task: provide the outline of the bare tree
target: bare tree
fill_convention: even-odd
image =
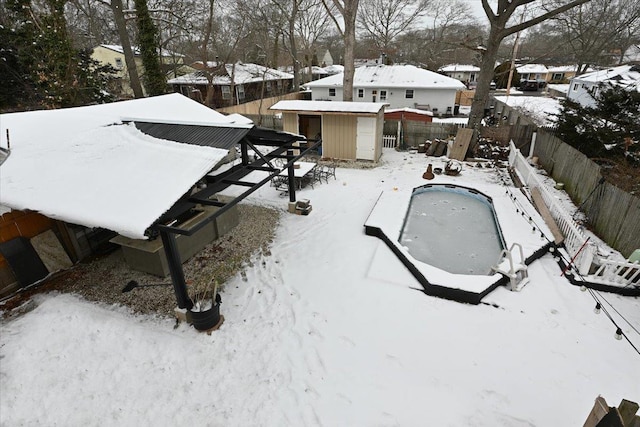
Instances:
[[[129,78],[129,82],[134,94],[135,98],[141,98],[144,96],[135,61],[135,57],[127,30],[122,0],[111,0],[108,2],[103,0],[103,3],[109,5],[114,15],[114,19],[125,58],[125,61]]]
[[[322,0],[328,12],[344,42],[344,66],[343,89],[343,101],[353,101],[353,81],[355,70],[355,60],[354,55],[356,40],[356,21],[359,4],[359,0],[331,0],[337,13],[333,11],[328,0]],[[338,21],[338,14],[342,17],[343,25]]]
[[[460,0],[449,1],[445,0],[433,0],[427,13],[428,21],[425,30],[426,39],[422,49],[423,53],[429,56],[425,61],[429,67],[435,69],[442,65],[460,60],[467,59],[468,55],[459,52],[462,48],[456,40],[478,38],[483,35],[481,27],[478,23],[474,21],[470,6],[466,3]]]
[[[313,59],[316,54],[316,49],[319,39],[327,34],[330,17],[323,5],[315,0],[304,0],[301,2],[299,16],[295,27],[297,37],[300,41],[304,56],[306,60],[305,65],[310,72],[313,63]]]
[[[592,0],[592,1],[574,8],[554,18],[559,25],[563,36],[571,51],[578,66],[578,74],[582,73],[591,65],[608,65],[621,60],[621,55],[613,58],[606,55],[616,49],[622,51],[631,44],[632,38],[640,32],[640,0]]]
[[[391,52],[391,46],[395,39],[401,34],[412,29],[417,20],[425,15],[427,6],[430,5],[432,0],[363,0],[362,7],[358,16],[358,22],[365,32],[374,42],[379,50],[388,56]]]
[[[570,9],[585,3],[590,0],[578,0],[568,1],[561,5],[551,8],[545,12],[524,20],[520,23],[507,26],[511,18],[518,9],[532,3],[536,0],[497,0],[497,11],[492,10],[488,0],[482,0],[482,5],[490,25],[489,34],[485,44],[481,46],[465,43],[468,48],[478,51],[481,55],[481,69],[475,94],[472,104],[469,121],[469,127],[475,128],[479,125],[490,89],[490,83],[493,77],[493,73],[501,42],[507,37],[518,32],[536,25]]]

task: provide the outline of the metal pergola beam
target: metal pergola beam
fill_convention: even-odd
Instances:
[[[278,146],[272,152],[248,164],[248,148],[249,144],[255,151],[253,144],[245,138],[240,142],[242,163],[217,176],[207,178],[207,187],[186,198],[182,198],[170,209],[173,218],[164,218],[164,223],[158,223],[150,228],[159,231],[167,259],[178,307],[182,309],[192,309],[193,303],[188,294],[182,266],[182,261],[176,245],[176,235],[190,236],[232,208],[272,179],[280,174],[280,170],[272,167],[267,159],[270,155],[279,157],[285,152],[284,157],[289,159],[283,168],[288,168],[290,202],[295,200],[294,163],[303,156],[321,145],[321,140],[304,140],[295,138],[294,134],[292,139],[287,142],[264,144],[262,140],[259,145]],[[188,230],[174,225],[178,216],[192,208],[197,204],[221,207],[217,211]],[[208,199],[213,195],[227,188],[232,185],[247,186],[246,190],[228,202],[223,202]],[[263,170],[270,172],[266,178],[254,183],[240,180],[245,176],[257,170]],[[306,143],[307,147],[294,146],[293,143]],[[300,150],[299,154],[293,155],[294,148]],[[269,166],[263,167],[266,162]]]

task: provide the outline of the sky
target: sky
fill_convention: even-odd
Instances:
[[[524,221],[516,209],[524,209],[539,221],[531,205],[513,203],[506,193],[520,191],[500,183],[501,171],[465,163],[459,176],[436,175],[432,182],[421,178],[428,164],[442,168],[447,159],[385,149],[379,166],[369,169],[336,168],[336,178],[299,192],[298,199],[308,198],[313,208],[309,216],[286,214],[287,201],[274,187],[264,186],[242,202],[276,208],[282,214],[268,254],[262,253],[223,286],[221,312],[226,318],[220,329],[208,335],[169,319],[131,314],[126,308],[90,303],[74,295],[51,293],[36,297],[34,310],[0,325],[0,425],[63,425],[104,426],[137,425],[287,426],[521,426],[582,425],[599,394],[615,407],[624,398],[637,401],[640,394],[640,357],[625,340],[614,340],[615,327],[603,314],[595,315],[592,295],[569,283],[549,253],[528,266],[529,283],[517,293],[500,286],[476,306],[423,295],[418,282],[380,239],[365,235],[363,225],[382,194],[404,193],[427,183],[447,183],[480,188],[494,199],[500,223],[512,231],[509,240],[523,240],[532,236],[530,223],[516,228],[517,221]],[[616,311],[609,310],[628,337],[640,347],[640,299],[602,293]],[[395,210],[400,222],[405,212]],[[81,180],[75,191],[83,191]]]

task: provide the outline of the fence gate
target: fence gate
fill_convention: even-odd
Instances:
[[[386,148],[395,148],[396,146],[396,136],[394,135],[383,135],[383,147]]]

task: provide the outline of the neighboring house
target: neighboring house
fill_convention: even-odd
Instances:
[[[389,108],[396,108],[409,107],[433,111],[434,114],[453,113],[457,91],[465,89],[465,85],[461,82],[446,76],[410,65],[369,65],[356,68],[354,76],[353,93],[353,100],[361,102],[380,102],[389,104]],[[304,86],[312,91],[312,100],[343,101],[343,73],[305,84]]]
[[[116,45],[108,45],[104,44],[94,48],[91,57],[102,64],[108,64],[114,67],[117,71],[117,77],[120,81],[121,94],[125,97],[133,97],[133,90],[131,89],[129,76],[127,70],[124,52],[122,46]],[[166,73],[170,73],[177,69],[184,67],[184,56],[167,50],[163,50],[160,55],[162,68]],[[142,82],[144,74],[144,69],[139,48],[133,46],[134,55],[137,70]]]
[[[580,75],[571,80],[570,87],[567,93],[567,98],[584,106],[595,107],[595,98],[603,85],[610,85],[619,86],[631,91],[640,91],[640,65],[623,65]]]
[[[274,105],[269,109],[283,112],[283,128],[285,132],[304,135],[308,138],[314,139],[318,137],[322,138],[322,157],[326,158],[346,160],[362,160],[377,161],[382,154],[382,145],[385,103],[359,102],[338,102],[291,100],[283,100]]]
[[[520,77],[520,81],[534,81],[538,82],[538,86],[542,88],[545,84],[546,86],[548,70],[546,66],[542,64],[525,64],[521,65],[516,65],[516,69]]]
[[[335,65],[331,54],[329,50],[326,50],[320,62],[323,68],[324,67]]]
[[[293,78],[292,74],[251,63],[220,64],[214,63],[206,64],[210,67],[186,75],[171,79],[167,83],[172,86],[175,91],[203,103],[207,100],[207,91],[213,90],[211,107],[222,107],[239,104],[267,97],[284,94],[291,91]],[[195,63],[194,68],[199,67]]]
[[[439,72],[447,76],[458,80],[464,83],[469,87],[475,86],[480,72],[480,68],[476,66],[472,65],[458,64],[449,64],[438,69],[438,73]]]
[[[333,64],[335,65],[331,65],[324,67],[325,72],[329,75],[339,74],[340,73],[344,73],[344,66],[339,64]]]
[[[548,66],[547,69],[548,73],[546,79],[548,83],[557,84],[565,84],[569,82],[569,80],[576,76],[578,66],[574,65],[569,65],[567,66]],[[585,72],[591,72],[595,70],[589,66]]]
[[[331,74],[335,74],[335,72],[328,72],[325,68],[317,66],[312,66],[310,67],[306,67],[300,68],[298,72],[301,84],[311,81],[326,77]],[[278,70],[291,74],[294,74],[293,66],[286,66],[282,67],[278,67]]]

